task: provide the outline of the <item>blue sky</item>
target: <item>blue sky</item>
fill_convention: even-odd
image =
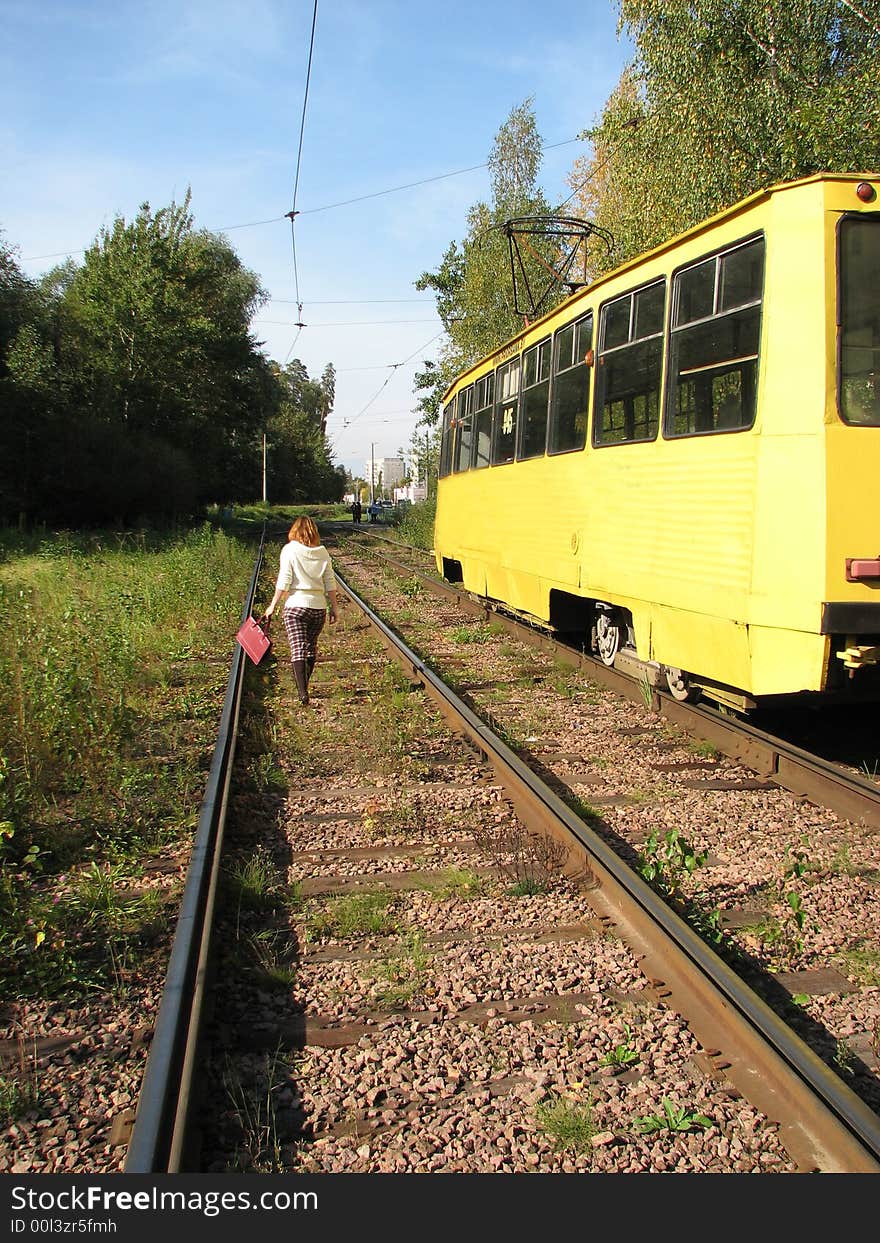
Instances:
[[[6,177],[0,203],[0,227],[26,273],[37,277],[68,253],[78,256],[118,214],[130,219],[145,200],[156,210],[191,190],[195,225],[222,233],[272,297],[252,325],[267,355],[282,362],[298,356],[314,378],[331,362],[338,372],[335,410],[327,425],[336,461],[360,473],[372,449],[381,458],[408,446],[416,423],[412,379],[423,359],[435,356],[442,328],[431,295],[413,288],[420,273],[436,267],[450,241],[464,238],[468,207],[490,197],[488,174],[484,166],[498,130],[512,110],[530,96],[546,149],[540,181],[551,202],[567,196],[566,174],[588,145],[571,140],[595,122],[631,53],[618,36],[615,0],[444,0],[319,0],[296,197],[295,255],[287,213],[293,204],[314,0],[116,0],[0,0],[0,150]],[[296,330],[300,300],[305,328]]]

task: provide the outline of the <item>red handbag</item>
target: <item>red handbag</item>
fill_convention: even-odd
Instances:
[[[236,636],[237,640],[254,664],[259,664],[271,649],[272,642],[268,635],[269,618],[261,618],[257,621],[251,615],[240,627]]]

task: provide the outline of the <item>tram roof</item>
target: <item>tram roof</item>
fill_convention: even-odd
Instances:
[[[823,171],[801,178],[763,188],[695,224],[689,228],[599,276],[592,283],[576,292],[457,375],[445,391],[441,400],[445,402],[454,390],[473,373],[486,366],[493,358],[502,361],[516,352],[512,347],[545,322],[557,316],[563,308],[572,307],[606,283],[664,253],[677,247],[686,241],[776,194],[819,182],[876,180],[879,174],[865,173],[834,173]]]

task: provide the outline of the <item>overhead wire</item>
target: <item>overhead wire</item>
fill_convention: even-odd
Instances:
[[[284,360],[284,366],[289,361],[304,325],[302,321],[302,302],[300,297],[296,245],[295,221],[297,213],[296,205],[301,168],[306,116],[316,30],[318,0],[314,0],[307,67],[302,112],[291,211],[285,214],[290,218],[294,282],[299,318],[296,335]]]
[[[480,170],[489,167],[489,162],[485,161],[479,164],[437,175],[401,185],[324,205],[319,207],[304,209],[300,214],[313,214],[349,205],[428,184],[441,180]],[[576,137],[545,146],[545,150],[555,149],[581,140],[580,135]]]
[[[586,177],[575,186],[571,194],[554,209],[554,213],[560,213],[563,209],[597,173],[607,166],[617,153],[621,144],[618,143],[616,147],[610,149],[609,153],[601,163],[595,166],[591,166],[590,170]],[[622,124],[622,128],[636,129],[647,118],[643,116],[633,116]]]
[[[359,321],[333,321],[309,324],[309,328],[318,329],[336,327],[397,325],[406,324],[424,324],[436,322],[438,318],[437,316],[427,319],[402,319]],[[274,321],[257,316],[252,322],[272,325],[290,327],[289,321]]]
[[[327,305],[346,305],[389,304],[416,303],[424,305],[430,304],[433,300],[429,299],[401,298],[403,299],[358,299],[336,300],[310,300],[307,304],[312,306]],[[295,300],[275,298],[271,297],[266,301],[284,304],[295,304]]]
[[[417,354],[421,353],[443,335],[443,329],[426,343],[415,350],[401,362],[385,365],[391,370],[380,386],[356,415],[349,419],[344,421],[344,431],[348,428],[366,412],[379,396],[399,369],[407,365]]]
[[[488,167],[488,161],[479,164],[373,192],[357,197],[298,211],[297,215],[313,214],[371,199],[399,192]],[[223,233],[235,230],[263,226],[280,222],[291,217],[291,211],[282,215],[258,221],[240,223],[212,228],[209,232]],[[61,252],[23,257],[21,262],[30,262],[85,253],[86,247]],[[584,135],[578,135],[574,138],[546,145],[543,150],[550,150],[585,140]],[[309,67],[310,72],[313,49],[313,44],[310,48]],[[297,184],[299,175],[299,163],[297,169]],[[300,140],[300,153],[302,145],[302,134]],[[305,117],[305,104],[304,102],[303,121]],[[314,7],[316,16],[317,2]]]

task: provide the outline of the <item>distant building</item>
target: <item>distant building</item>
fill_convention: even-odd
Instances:
[[[394,488],[393,495],[395,502],[404,501],[408,501],[412,503],[427,500],[427,490],[426,485],[419,483],[412,483],[405,486]]]
[[[381,487],[384,491],[390,491],[403,479],[406,472],[404,460],[398,457],[391,458],[368,459],[365,464],[365,475],[368,485],[371,481],[374,489]]]

